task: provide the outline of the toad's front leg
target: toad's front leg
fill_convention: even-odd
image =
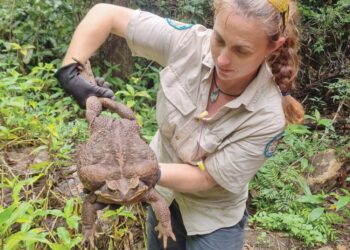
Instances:
[[[159,232],[159,238],[163,238],[163,247],[167,249],[167,243],[168,237],[171,237],[175,242],[176,238],[172,230],[171,221],[171,219],[169,207],[164,199],[153,189],[152,188],[146,196],[145,195],[146,202],[150,203],[155,214],[157,219],[159,222],[155,229],[155,230]]]
[[[82,213],[82,231],[84,238],[82,244],[88,249],[94,249],[95,247],[95,238],[96,226],[97,210],[101,210],[102,209],[106,206],[105,204],[97,203],[95,202],[96,198],[94,194],[89,194],[85,199],[83,204]]]

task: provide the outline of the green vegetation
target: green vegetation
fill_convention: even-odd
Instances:
[[[251,222],[261,227],[273,230],[283,231],[300,239],[307,246],[315,246],[323,244],[329,241],[335,241],[337,237],[337,228],[341,223],[350,221],[350,200],[349,191],[343,188],[334,189],[327,193],[320,191],[312,194],[307,184],[306,177],[315,170],[309,160],[318,153],[331,148],[336,150],[338,158],[345,162],[344,165],[349,164],[350,154],[349,128],[342,130],[342,126],[350,121],[350,80],[349,44],[350,32],[348,28],[350,23],[349,15],[350,5],[349,1],[321,1],[305,0],[300,2],[300,7],[302,27],[302,42],[301,46],[302,56],[302,71],[299,77],[300,89],[304,89],[303,93],[296,91],[300,95],[299,99],[304,100],[307,113],[306,120],[313,125],[311,130],[304,126],[291,126],[286,130],[286,134],[275,155],[267,161],[250,186],[253,196],[251,202],[257,213],[252,217]]]
[[[77,2],[73,0],[64,1],[44,0],[6,1],[0,6],[0,135],[0,249],[71,249],[79,245],[82,239],[79,228],[79,224],[82,201],[80,195],[70,195],[60,191],[59,185],[66,180],[66,173],[74,163],[74,153],[77,146],[87,138],[87,126],[83,112],[70,96],[65,95],[53,76],[63,57],[75,27],[90,5],[90,1]],[[300,76],[301,91],[296,90],[295,95],[304,102],[308,114],[307,119],[311,126],[290,126],[273,157],[269,159],[250,185],[250,210],[254,211],[250,221],[251,225],[267,230],[283,231],[301,240],[306,247],[321,245],[334,240],[339,236],[338,227],[350,220],[350,191],[338,186],[330,191],[311,192],[305,178],[314,171],[310,158],[328,148],[335,149],[340,160],[344,162],[350,162],[349,128],[345,126],[350,123],[349,38],[350,6],[348,0],[328,1],[302,0],[300,4],[302,27],[302,72]],[[111,75],[119,70],[117,65],[107,64],[109,71],[100,72],[101,65],[94,65],[95,76],[103,76],[112,86],[118,100],[124,102],[135,111],[144,136],[149,142],[157,129],[155,118],[155,102],[159,79],[158,73],[160,69],[152,62],[136,61],[133,74],[124,81]],[[107,221],[108,228],[104,228],[105,236],[101,242],[110,249],[121,246],[144,240],[144,210],[140,204],[131,209],[123,207],[116,210],[106,210],[100,217],[101,221]],[[168,6],[166,1],[158,1],[156,6],[151,5],[154,1],[131,2],[146,8],[154,7],[156,12],[189,22],[204,23],[203,16],[211,16],[208,1],[193,0],[189,1],[179,1],[175,12]],[[19,153],[28,148],[30,157],[42,152],[48,155],[44,160],[31,162],[25,169],[16,169],[15,165],[21,159],[9,159],[8,154],[12,152]],[[136,226],[140,229],[138,233],[132,233],[129,229]],[[350,182],[349,176],[345,181]]]
[[[333,192],[327,193],[322,192],[312,193],[306,181],[307,174],[313,172],[314,168],[310,163],[309,159],[317,153],[323,151],[330,146],[328,139],[319,140],[317,132],[312,133],[304,126],[289,126],[283,141],[279,146],[278,150],[272,158],[268,160],[259,172],[250,186],[251,193],[253,194],[252,205],[256,209],[257,213],[252,216],[251,222],[258,225],[271,230],[276,230],[285,231],[301,240],[308,246],[313,246],[336,240],[337,236],[336,230],[334,226],[350,219],[350,212],[349,208],[350,200],[349,191],[341,188]],[[329,123],[330,120],[320,120],[319,123]],[[340,151],[345,145],[338,145]],[[349,158],[349,152],[346,156]]]

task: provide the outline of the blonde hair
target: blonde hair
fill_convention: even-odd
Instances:
[[[282,100],[282,104],[287,123],[302,123],[304,120],[304,110],[301,104],[294,98],[290,94],[290,92],[295,86],[296,77],[299,70],[299,65],[298,48],[299,50],[297,25],[296,24],[298,20],[297,9],[295,1],[289,1],[289,8],[288,21],[284,25],[283,17],[273,5],[267,0],[214,0],[214,10],[216,15],[221,9],[229,6],[241,15],[249,18],[253,18],[257,19],[263,23],[264,30],[271,44],[281,37],[285,37],[285,43],[270,56],[267,61],[271,68],[274,78],[275,83],[278,85],[283,96]]]

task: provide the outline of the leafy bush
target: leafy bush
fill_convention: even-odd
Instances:
[[[348,131],[343,124],[348,124],[350,115],[349,111],[350,91],[349,71],[350,67],[349,25],[350,21],[349,16],[350,4],[348,0],[330,1],[303,0],[298,2],[301,15],[301,36],[302,40],[301,49],[301,73],[299,77],[300,88],[296,92],[299,98],[304,101],[307,113],[306,118],[309,124],[313,124],[313,132],[304,126],[290,126],[287,130],[284,138],[276,154],[268,160],[256,176],[250,186],[252,197],[251,201],[256,213],[252,218],[251,222],[268,229],[273,230],[285,231],[301,240],[308,246],[320,245],[336,238],[336,225],[349,218],[349,211],[350,195],[346,190],[312,194],[307,185],[304,176],[314,171],[309,159],[315,154],[328,148],[336,148],[340,158],[346,159],[350,158],[348,151],[349,143]]]
[[[144,10],[150,11],[158,14],[162,16],[174,19],[188,23],[197,24],[201,24],[209,27],[213,27],[213,16],[212,1],[200,0],[191,0],[169,1],[163,0],[157,1],[151,0],[143,1],[137,0],[133,0],[134,5]]]
[[[350,98],[349,90],[350,68],[350,31],[349,27],[350,23],[350,18],[349,14],[350,8],[350,4],[348,0],[328,1],[302,0],[300,2],[301,24],[301,32],[302,44],[301,49],[302,61],[302,73],[300,76],[300,83],[302,91],[300,91],[301,98],[307,98],[306,103],[311,109],[318,108],[323,113],[328,113],[337,109],[342,100],[349,102]],[[349,105],[345,107],[345,117],[349,116]],[[337,88],[333,87],[340,84],[342,87]]]
[[[251,203],[257,212],[252,217],[251,222],[271,230],[286,231],[291,235],[300,239],[308,246],[313,246],[322,244],[336,239],[336,225],[344,221],[344,217],[335,211],[342,209],[346,209],[345,217],[349,210],[345,207],[350,203],[350,197],[349,192],[343,191],[343,196],[333,192],[326,194],[322,192],[316,194],[312,194],[306,182],[305,177],[314,170],[310,162],[311,157],[329,147],[329,138],[319,138],[318,131],[310,132],[307,127],[300,125],[292,125],[287,128],[283,140],[274,156],[269,159],[259,171],[256,176],[250,184],[250,191],[252,195]],[[315,112],[315,116],[310,117],[320,125],[326,125],[326,129],[331,126],[331,121],[327,119],[320,119],[318,112]]]
[[[0,68],[4,68],[4,60],[9,65],[13,65],[20,66],[21,73],[25,72],[29,65],[37,65],[41,62],[51,62],[58,58],[62,58],[67,48],[73,32],[80,18],[81,8],[84,5],[78,4],[74,0],[64,1],[55,1],[51,0],[47,1],[26,0],[24,1],[6,1],[2,2],[0,10],[1,19],[0,24],[0,48],[3,53],[0,54]],[[14,49],[18,51],[17,53],[11,53]]]

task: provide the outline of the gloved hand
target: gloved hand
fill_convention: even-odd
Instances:
[[[86,99],[90,96],[105,97],[113,99],[114,95],[113,91],[108,88],[95,85],[87,81],[80,76],[80,64],[76,63],[71,63],[59,69],[55,74],[55,76],[58,80],[65,91],[70,94],[75,98],[78,103],[80,107],[85,108],[86,104]]]

